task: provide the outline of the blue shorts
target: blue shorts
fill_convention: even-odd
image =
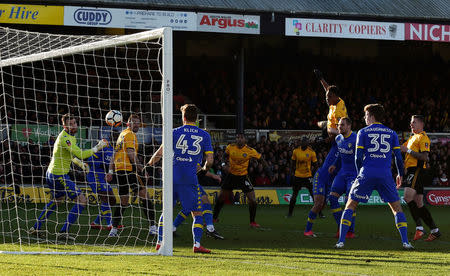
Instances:
[[[101,172],[89,172],[86,177],[89,185],[90,186],[93,193],[97,193],[101,192],[103,193],[112,192],[112,188],[110,184],[105,180],[105,173]]]
[[[313,195],[322,195],[326,197],[327,200],[330,191],[331,185],[333,181],[334,177],[334,175],[330,175],[327,168],[320,167],[316,172],[313,178]]]
[[[49,188],[54,199],[57,199],[63,196],[67,196],[71,199],[75,199],[77,197],[82,193],[81,191],[70,178],[67,174],[63,175],[55,175],[47,171],[46,174],[46,181]]]
[[[350,173],[343,171],[339,171],[339,172],[334,179],[331,188],[331,192],[334,192],[340,195],[341,195],[345,193],[348,195],[353,183],[356,178],[357,175],[354,173]]]
[[[197,175],[189,171],[187,172],[182,171],[174,167],[173,180],[173,197],[174,205],[178,200],[181,203],[183,210],[190,211],[202,211],[202,202],[201,197],[202,195],[201,186],[199,185]]]
[[[377,190],[382,200],[389,203],[394,202],[400,200],[396,187],[396,185],[393,179],[391,171],[372,170],[368,170],[363,168],[357,177],[352,186],[350,192],[351,199],[359,202],[366,203],[369,199],[371,195],[373,190]]]
[[[207,197],[207,195],[205,191],[201,185],[199,183],[198,185],[200,190],[201,196],[202,196],[206,195]]]

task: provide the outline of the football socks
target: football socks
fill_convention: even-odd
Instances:
[[[345,242],[345,238],[348,231],[351,225],[351,223],[353,215],[353,210],[349,209],[345,209],[342,215],[340,226],[339,238],[338,243],[342,242],[343,243]]]
[[[408,242],[407,231],[407,223],[406,218],[403,212],[398,212],[395,216],[395,220],[396,226],[399,232],[400,232],[402,243],[410,243]]]

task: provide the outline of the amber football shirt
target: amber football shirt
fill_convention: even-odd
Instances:
[[[299,148],[294,149],[292,156],[292,160],[296,161],[296,165],[295,176],[303,178],[310,177],[312,176],[311,165],[312,163],[317,162],[317,159],[316,154],[310,147],[306,148],[306,150],[302,150],[300,146]]]
[[[261,155],[254,149],[246,145],[242,148],[240,148],[235,144],[231,144],[226,147],[225,153],[229,155],[230,171],[233,175],[237,175],[240,176],[248,174],[248,165],[251,158],[261,159]]]
[[[337,104],[335,105],[330,105],[329,108],[329,112],[327,118],[328,119],[327,124],[327,128],[332,128],[337,129],[337,125],[339,121],[339,118],[348,117],[346,108],[345,103],[340,97],[339,100]]]
[[[130,148],[134,149],[136,154],[138,151],[138,141],[135,133],[131,129],[127,128],[121,132],[117,140],[115,148],[115,154],[114,163],[116,171],[132,171],[133,168],[127,153],[127,149]]]
[[[420,132],[420,133],[412,135],[403,145],[415,152],[430,152],[430,140],[425,131]],[[418,165],[418,160],[415,158],[410,154],[406,153],[405,162],[405,168],[414,167]],[[423,168],[426,168],[426,161],[423,166]]]

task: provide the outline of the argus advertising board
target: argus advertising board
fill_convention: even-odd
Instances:
[[[197,26],[197,31],[208,32],[232,33],[253,34],[260,34],[260,16],[244,15],[228,14],[206,13],[198,13],[197,18],[198,23]]]

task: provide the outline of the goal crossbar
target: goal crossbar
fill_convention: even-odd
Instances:
[[[60,57],[79,52],[92,51],[99,49],[106,48],[114,46],[120,46],[129,43],[146,41],[160,37],[164,34],[164,29],[156,29],[154,30],[146,31],[138,33],[116,37],[99,41],[88,43],[90,44],[85,44],[58,49],[52,50],[45,52],[28,55],[6,59],[4,60],[0,60],[0,68],[3,67],[32,62],[56,57]]]

